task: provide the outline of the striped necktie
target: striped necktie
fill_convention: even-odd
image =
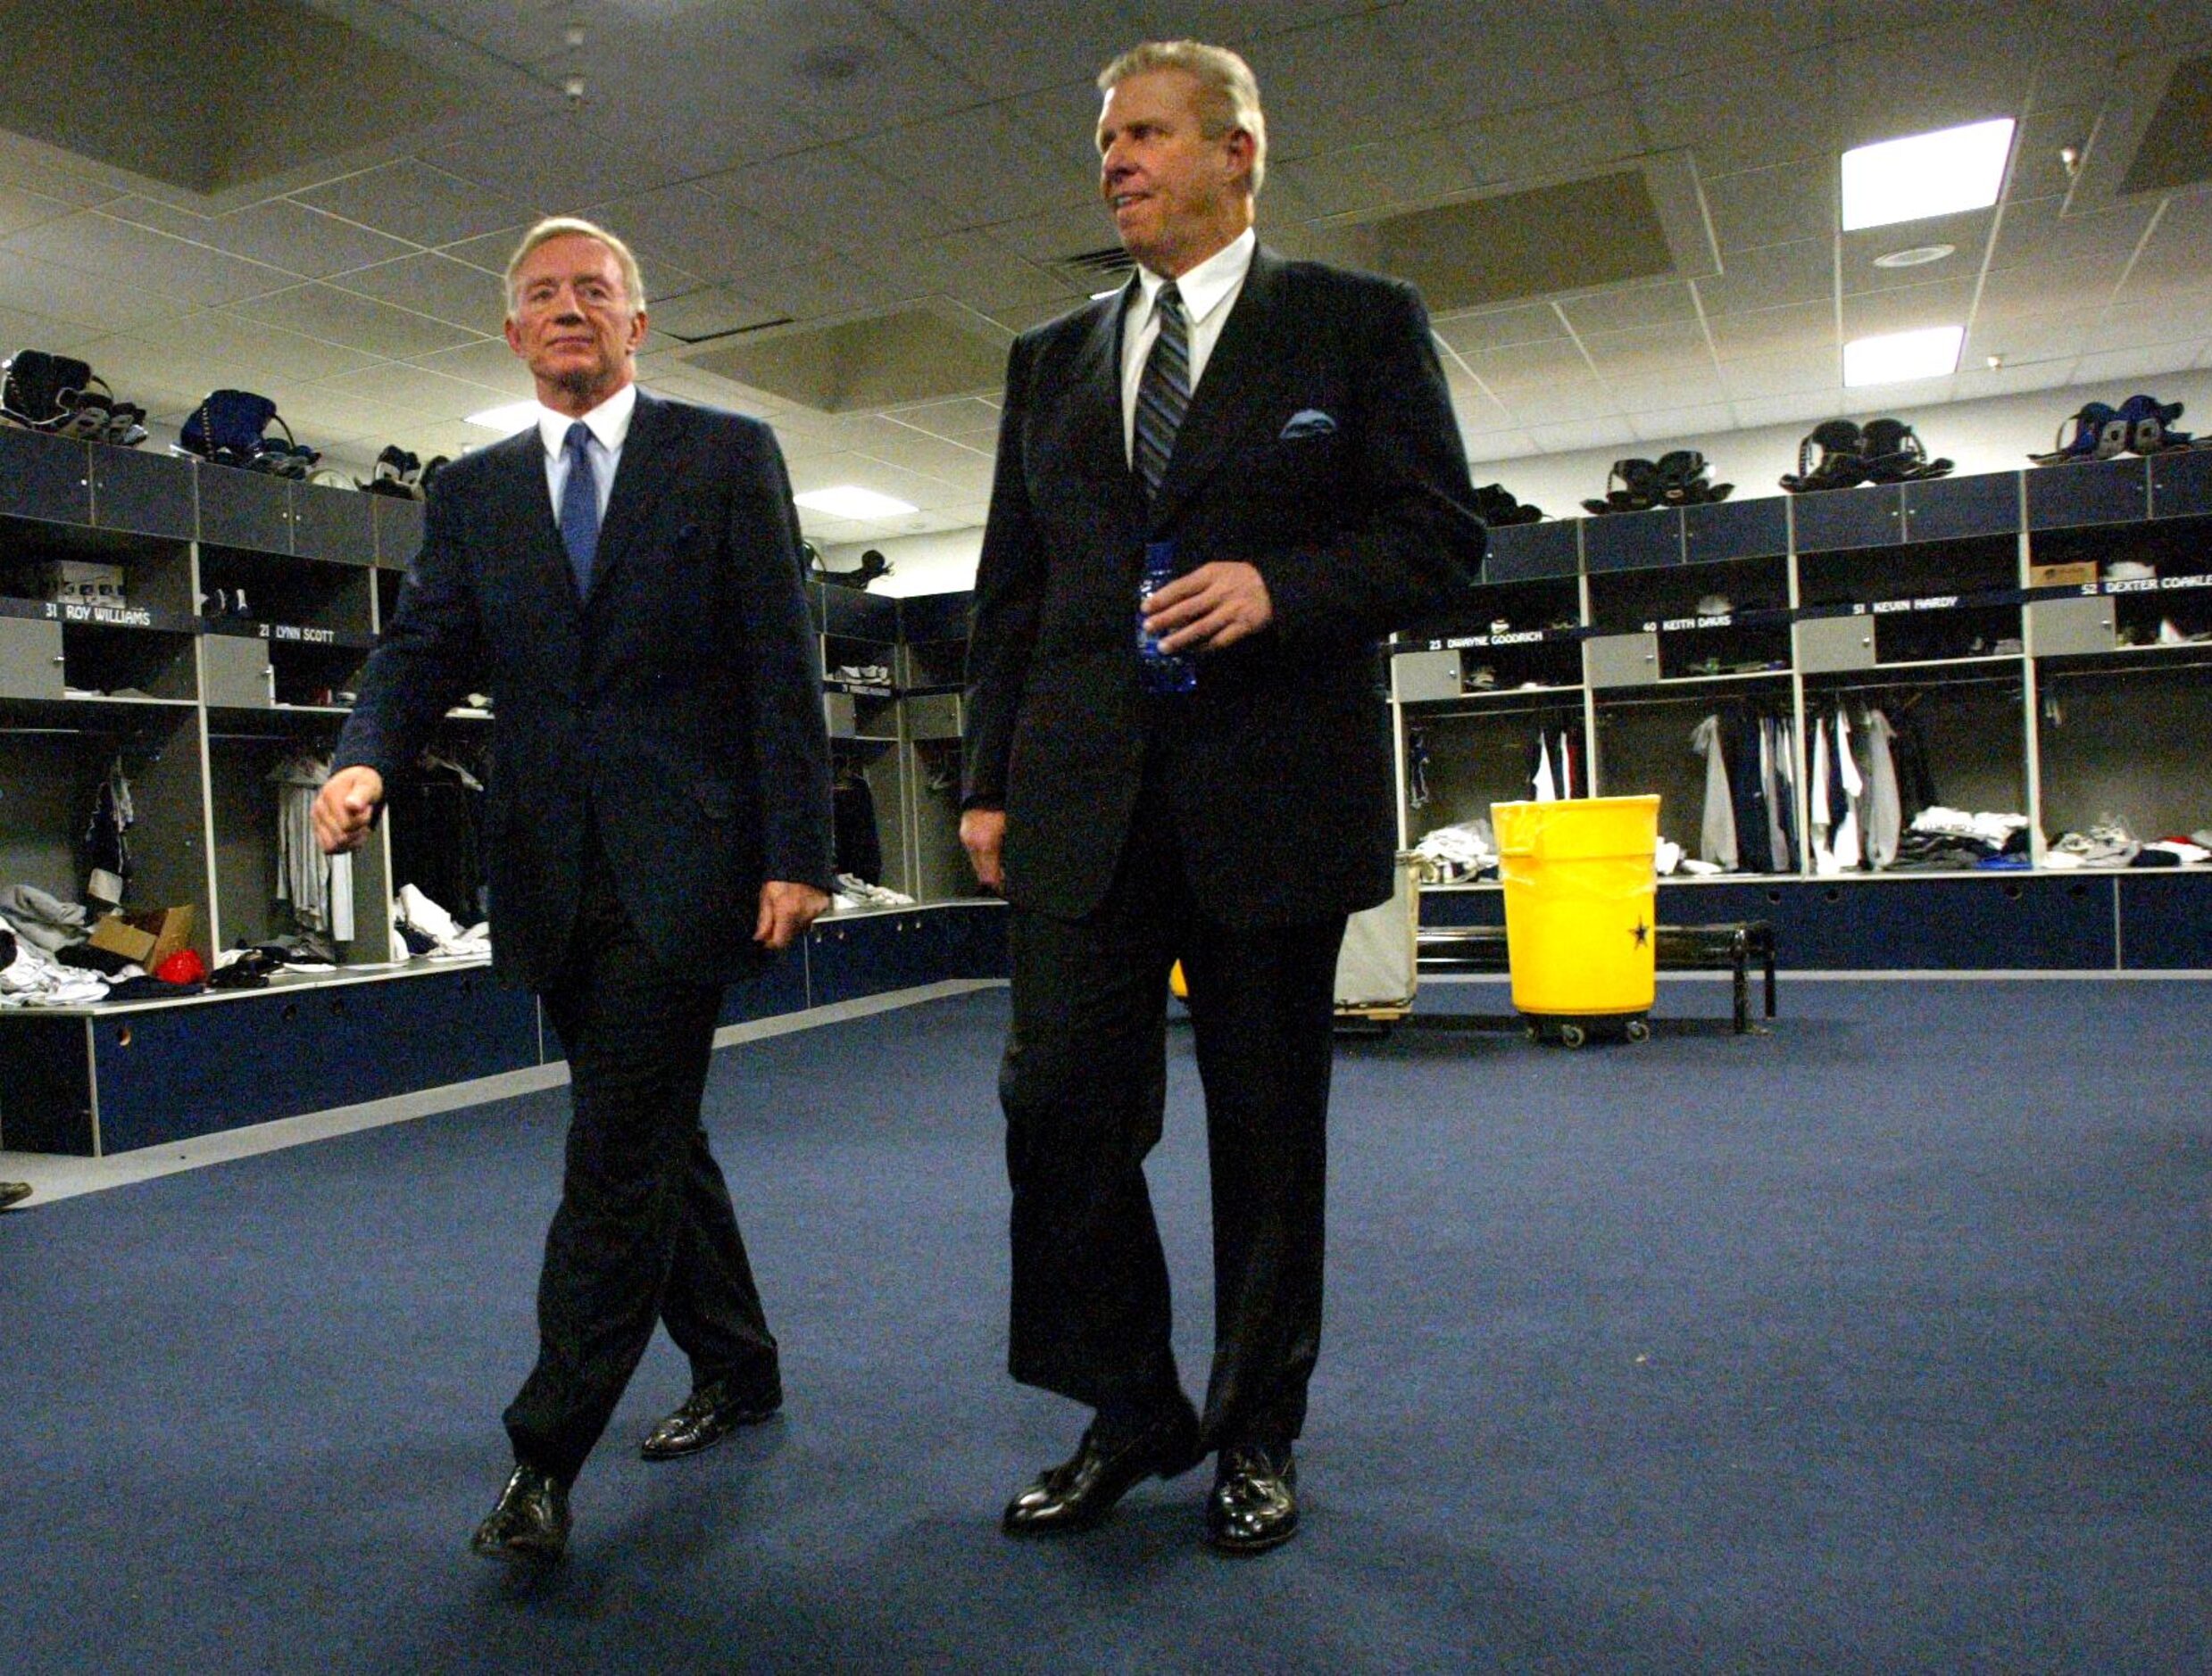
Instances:
[[[1171,280],[1161,287],[1154,307],[1160,328],[1140,378],[1135,421],[1135,461],[1149,498],[1156,498],[1172,454],[1175,440],[1191,400],[1188,327],[1177,286]]]

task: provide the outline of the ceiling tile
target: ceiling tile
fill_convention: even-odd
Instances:
[[[693,184],[675,186],[612,200],[594,208],[591,217],[617,233],[641,253],[676,262],[703,279],[745,282],[765,270],[789,265],[817,254],[815,247],[719,190],[728,177],[717,177],[718,193],[710,193]],[[647,270],[649,295],[655,285]]]
[[[137,196],[109,205],[109,214],[307,278],[317,278],[410,253],[414,246],[281,197],[218,216],[204,216],[159,200]]]
[[[2198,346],[2163,344],[2108,351],[2083,356],[2073,369],[2070,382],[2083,385],[2144,379],[2177,371],[2191,364],[2191,351]]]
[[[1841,361],[1839,353],[1794,351],[1737,360],[1721,366],[1721,381],[1733,404],[1794,392],[1841,390]]]
[[[1689,281],[1667,280],[1563,299],[1559,306],[1573,330],[1586,340],[1601,335],[1667,325],[1694,324],[1699,317],[1697,302]]]
[[[132,277],[82,272],[0,247],[0,309],[15,310],[111,331],[141,328],[193,311],[190,304],[158,294],[134,282]]]
[[[1823,45],[1830,33],[1831,0],[1608,0],[1603,9],[1628,76],[1638,82],[1676,77],[1690,69],[1716,70],[1735,65],[1758,66],[1769,59]]]
[[[1581,349],[1569,338],[1554,342],[1522,344],[1489,350],[1466,357],[1468,367],[1509,405],[1518,406],[1514,398],[1521,392],[1562,382],[1583,383],[1594,382],[1594,375]]]
[[[850,200],[835,195],[846,184],[839,178],[825,183],[830,193],[816,208],[816,220],[887,221],[893,228],[911,224],[915,236],[1028,211],[1095,203],[1098,190],[1095,167],[1085,158],[1081,167],[1070,160],[1078,154],[1064,135],[1049,138],[1028,129],[1003,106],[985,106],[855,140],[847,150],[868,169]],[[877,242],[864,224],[852,229],[863,244]]]
[[[1470,438],[1468,453],[1471,473],[1478,477],[1486,474],[1483,469],[1527,458],[1540,452],[1534,441],[1525,429],[1516,429],[1485,432]]]
[[[852,253],[903,239],[924,237],[947,230],[945,212],[932,201],[872,168],[855,150],[829,145],[714,176],[695,184],[715,201],[736,203],[803,240],[776,263],[780,266],[821,249]]]
[[[1472,191],[1482,182],[1456,139],[1442,130],[1434,129],[1368,145],[1350,146],[1270,164],[1268,191],[1282,184],[1297,192],[1312,214],[1365,216],[1440,201]]]
[[[1833,354],[1837,324],[1834,303],[1821,302],[1775,309],[1709,315],[1706,322],[1717,358],[1723,363],[1784,353]]]
[[[1975,290],[1971,278],[1941,282],[1847,298],[1843,302],[1842,328],[1846,342],[1867,335],[1893,333],[1948,325],[1967,325]]]
[[[1997,4],[1976,15],[1921,28],[1900,27],[1867,33],[1834,56],[1838,150],[2000,116],[2018,116],[2027,106],[2034,79],[2034,55],[2021,51],[2003,13],[2015,9]]]
[[[203,307],[237,301],[295,283],[292,275],[140,227],[91,210],[10,235],[0,246],[37,255],[40,260],[84,273],[127,281],[138,288]]]
[[[1582,344],[1599,376],[1609,380],[1667,373],[1670,369],[1687,372],[1710,363],[1703,324],[1692,319],[1672,321],[1622,331],[1585,335]]]
[[[1649,149],[1632,108],[1617,95],[1524,110],[1510,115],[1457,124],[1447,131],[1482,184],[1492,187],[1580,178],[1644,153]]]
[[[405,358],[412,364],[446,376],[482,385],[516,398],[533,394],[534,386],[527,369],[503,340],[493,337],[453,349],[420,353]]]
[[[1019,256],[987,236],[971,232],[901,245],[883,265],[886,276],[911,295],[944,295],[985,313],[1007,304],[1058,301],[1069,307],[1084,300],[1085,294],[1064,276]]]
[[[546,213],[572,213],[582,205],[666,184],[678,178],[678,172],[618,135],[603,129],[595,112],[580,107],[504,125],[423,153],[421,162],[504,200],[537,206]]]
[[[298,201],[363,226],[420,245],[445,245],[536,220],[531,208],[505,195],[459,178],[410,157],[291,195]]]
[[[0,236],[63,219],[79,212],[79,206],[62,199],[0,183]]]
[[[480,334],[497,330],[505,312],[502,280],[479,270],[434,253],[424,253],[350,272],[331,281],[338,289],[383,301]]]
[[[1826,242],[1835,235],[1840,224],[1840,166],[1834,157],[1823,157],[1707,178],[1703,186],[1717,239],[1723,253],[1812,240]]]
[[[220,386],[261,389],[272,385],[318,381],[373,364],[373,357],[356,350],[337,346],[274,327],[261,319],[221,311],[211,311],[167,324],[155,332],[137,333],[131,364],[161,382],[188,388],[198,384],[201,394]]]
[[[2024,315],[2075,314],[2092,313],[2107,304],[2121,275],[2121,268],[2091,259],[2069,261],[2050,261],[1991,273],[1983,279],[1975,321]]]
[[[1510,8],[1510,27],[1502,27],[1498,7],[1465,4],[1465,0],[1416,0],[1380,12],[1397,46],[1401,59],[1430,89],[1421,104],[1441,120],[1456,122],[1490,118],[1537,106],[1618,101],[1624,73],[1604,21],[1586,1]],[[1382,96],[1385,110],[1403,98],[1393,90]],[[1326,60],[1316,68],[1326,74]]]
[[[1458,352],[1471,354],[1515,344],[1563,339],[1568,335],[1565,322],[1554,306],[1545,303],[1454,316],[1435,323],[1436,334]]]
[[[1834,55],[1824,50],[1792,53],[1766,62],[1759,74],[1719,77],[1702,72],[1636,85],[1634,102],[1653,145],[1691,149],[1701,176],[1713,177],[1800,160],[1832,160],[1837,150]]]
[[[320,283],[273,295],[254,303],[250,317],[334,344],[362,350],[385,359],[403,359],[457,346],[486,333],[475,333]]]
[[[1375,114],[1403,103],[1408,77],[1418,73],[1381,12],[1364,11],[1286,30],[1251,45],[1246,54],[1260,81],[1272,156],[1283,159],[1301,158],[1380,137]]]
[[[1553,384],[1515,391],[1503,399],[1518,420],[1525,426],[1584,421],[1600,418],[1617,418],[1622,411],[1605,386],[1593,379],[1562,379]]]
[[[1832,243],[1826,239],[1808,239],[1784,245],[1731,252],[1725,257],[1723,272],[1693,282],[1707,317],[1812,303],[1829,303],[1834,293],[1834,259]]]
[[[894,411],[893,418],[932,436],[990,448],[1000,426],[1001,408],[996,401],[980,397],[965,397]]]

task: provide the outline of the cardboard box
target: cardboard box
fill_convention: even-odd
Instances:
[[[88,939],[90,946],[120,955],[150,972],[170,955],[189,944],[195,919],[195,908],[187,905],[162,909],[106,916],[95,922]]]
[[[2029,566],[2029,585],[2035,587],[2093,584],[2098,578],[2097,564],[2093,560],[2075,562],[2036,565]]]

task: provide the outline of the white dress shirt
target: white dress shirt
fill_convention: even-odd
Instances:
[[[603,522],[611,489],[636,406],[637,389],[632,381],[582,417],[594,439],[586,452],[593,466],[600,519]],[[545,451],[546,477],[554,520],[558,524],[569,465],[564,447],[569,428],[577,420],[539,403],[536,425]]]
[[[1256,246],[1256,232],[1248,228],[1227,245],[1176,279],[1187,322],[1191,392],[1195,394],[1209,359],[1244,283]],[[1144,362],[1160,331],[1156,299],[1167,278],[1141,267],[1137,270],[1141,294],[1127,305],[1128,311],[1122,336],[1121,391],[1126,453],[1134,466],[1135,417]]]

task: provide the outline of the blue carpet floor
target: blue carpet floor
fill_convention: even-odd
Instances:
[[[1310,1527],[1276,1556],[1230,1562],[1195,1540],[1205,1473],[1136,1490],[1107,1529],[1061,1544],[1011,1544],[995,1528],[1003,1498],[1070,1443],[1081,1415],[1003,1378],[1004,1199],[994,1085],[1005,996],[993,991],[726,1050],[711,1085],[711,1122],[786,1356],[786,1415],[691,1463],[645,1466],[634,1440],[686,1387],[681,1358],[658,1341],[576,1495],[578,1533],[565,1569],[527,1584],[464,1551],[507,1466],[496,1415],[530,1359],[534,1271],[555,1186],[564,1091],[403,1124],[0,1216],[0,1671],[29,1672],[2202,1672],[2212,1668],[2212,1125],[2203,988],[2185,983],[1792,983],[1771,1036],[1726,1034],[1722,985],[1669,986],[1651,1044],[1569,1052],[1531,1045],[1502,1020],[1343,1045],[1334,1119],[1330,1322],[1302,1462]],[[1208,1320],[1203,1161],[1187,1039],[1177,1033],[1170,1130],[1152,1172],[1177,1276],[1186,1379],[1202,1382]],[[1502,1011],[1501,988],[1431,986],[1425,1005]]]

